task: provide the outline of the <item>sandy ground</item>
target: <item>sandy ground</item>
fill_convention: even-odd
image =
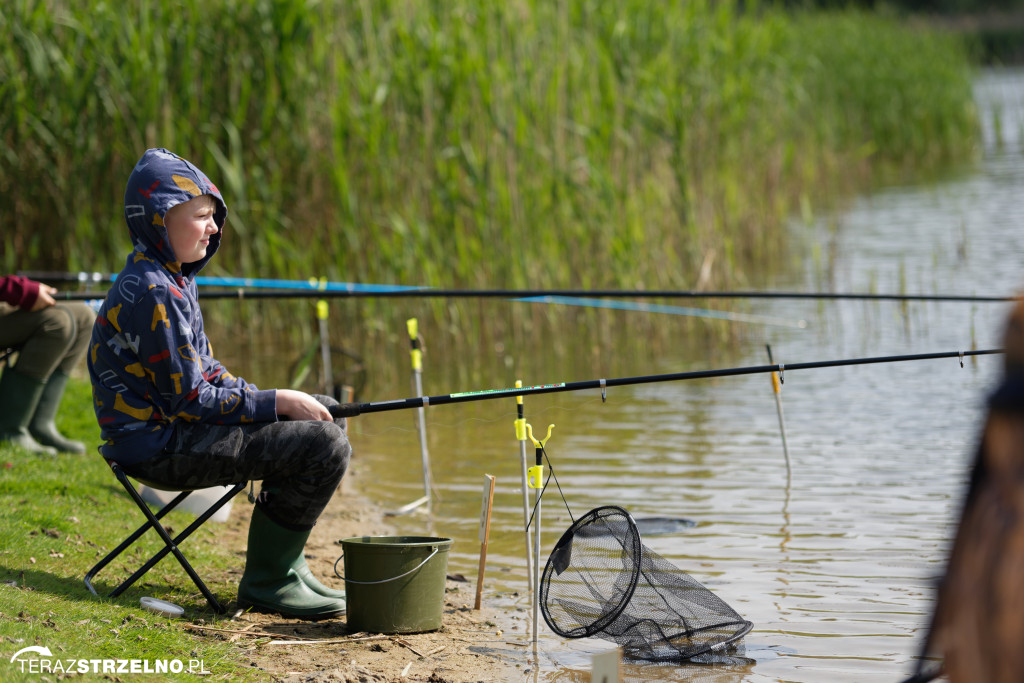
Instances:
[[[480,611],[473,609],[475,601],[475,575],[468,581],[448,574],[441,630],[428,633],[392,635],[349,632],[344,617],[318,622],[305,622],[270,614],[238,613],[233,602],[228,608],[234,617],[207,624],[199,622],[185,626],[206,637],[230,641],[237,646],[239,660],[267,673],[270,680],[296,683],[301,681],[374,682],[421,681],[459,683],[475,681],[522,681],[530,673],[532,658],[526,632],[530,614],[524,610],[506,610],[489,606],[485,588]],[[306,548],[307,561],[316,576],[331,588],[344,588],[344,582],[335,576],[333,566],[342,551],[336,540],[352,536],[393,534],[382,511],[360,495],[348,476],[345,483],[314,529]],[[227,523],[227,542],[244,549],[249,516],[236,508]]]

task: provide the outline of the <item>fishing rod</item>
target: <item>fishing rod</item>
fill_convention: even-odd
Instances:
[[[906,294],[886,293],[799,292],[775,290],[700,291],[696,290],[550,289],[461,289],[398,285],[366,284],[312,279],[308,281],[198,276],[196,285],[230,287],[235,289],[203,292],[205,298],[287,298],[320,297],[365,298],[378,297],[433,298],[504,298],[542,303],[567,303],[557,298],[646,298],[685,299],[716,298],[748,299],[843,300],[961,302],[1010,302],[1020,297],[1009,295]],[[107,283],[115,281],[116,276],[97,273],[67,273],[36,271],[19,271],[20,275],[41,281],[91,283]],[[86,300],[103,298],[105,293],[62,293],[62,300]],[[270,290],[252,292],[246,290]]]
[[[520,387],[453,393],[445,395],[413,397],[376,402],[352,403],[340,404],[329,409],[333,417],[353,417],[367,413],[416,408],[473,401],[597,389],[601,390],[602,400],[606,399],[606,390],[611,387],[767,373],[778,373],[780,382],[784,382],[784,371],[812,369],[934,359],[959,358],[962,367],[964,357],[1004,353],[1001,348],[987,350],[961,351],[820,361],[790,364],[776,364],[606,379],[589,380]]]
[[[195,281],[198,286],[207,287],[228,287],[235,288],[226,295],[235,296],[238,289],[263,289],[280,290],[284,292],[305,292],[312,296],[325,293],[338,293],[367,296],[403,292],[421,291],[429,288],[418,286],[370,284],[343,282],[332,282],[325,279],[291,280],[210,276],[196,276]],[[91,284],[108,284],[116,281],[117,274],[107,274],[96,272],[67,273],[44,271],[18,271],[17,275],[44,282]]]
[[[571,303],[572,299],[587,301],[586,305],[592,305],[587,299],[616,298],[693,298],[845,300],[960,302],[975,302],[998,303],[1017,301],[1020,297],[1013,296],[933,295],[908,295],[888,294],[764,291],[692,291],[670,290],[583,290],[561,289],[535,290],[513,289],[450,289],[410,287],[405,289],[391,289],[386,285],[362,285],[363,289],[341,290],[292,289],[249,291],[244,286],[231,290],[202,291],[204,299],[232,299],[354,298],[504,298],[520,302],[549,303]],[[107,292],[58,292],[53,299],[60,301],[93,300],[105,298]]]
[[[508,301],[517,302],[564,305],[621,310],[717,319],[735,322],[769,325],[802,329],[807,327],[806,319],[790,320],[779,317],[720,310],[602,299],[590,297],[544,297],[513,298]],[[381,296],[383,293],[357,292],[348,293],[298,290],[262,291],[248,293],[241,287],[237,290],[202,291],[203,299],[227,299],[246,300],[308,298],[316,298],[318,302],[335,297],[364,297]],[[58,301],[93,301],[104,298],[103,294],[87,292],[62,292],[52,296]]]

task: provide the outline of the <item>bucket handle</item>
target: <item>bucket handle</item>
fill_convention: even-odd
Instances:
[[[336,560],[334,568],[337,576],[348,582],[361,585],[370,585],[381,584],[397,580],[405,577],[415,572],[421,568],[435,555],[439,552],[439,546],[434,546],[431,554],[418,565],[412,569],[398,576],[386,579],[375,581],[358,581],[346,578],[337,572],[337,564],[344,556],[343,554]]]

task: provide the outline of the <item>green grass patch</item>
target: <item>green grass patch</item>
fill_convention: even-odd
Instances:
[[[143,521],[140,515],[95,449],[100,441],[91,406],[91,391],[86,381],[72,379],[57,423],[64,434],[87,442],[90,451],[84,456],[37,456],[0,444],[0,509],[4,509],[0,537],[0,681],[40,681],[40,672],[30,672],[26,654],[25,671],[9,659],[22,648],[33,646],[48,647],[53,656],[37,658],[65,664],[72,659],[149,660],[154,667],[157,660],[181,660],[187,669],[190,660],[201,660],[214,679],[255,680],[258,672],[242,661],[237,647],[184,630],[184,622],[202,619],[208,623],[218,618],[175,560],[168,556],[119,598],[96,597],[87,590],[83,580],[85,572]],[[183,551],[222,602],[232,601],[243,560],[240,546],[222,541],[225,525],[208,523],[182,544]],[[161,546],[152,531],[137,546],[101,571],[94,583],[104,596]],[[186,608],[184,620],[169,619],[142,609],[139,600],[146,595],[168,600]],[[173,529],[182,529],[194,518],[186,513],[171,513],[164,520]],[[180,680],[180,676],[147,675],[146,680]],[[131,680],[133,676],[122,673],[112,680]]]

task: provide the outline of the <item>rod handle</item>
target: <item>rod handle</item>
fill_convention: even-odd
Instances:
[[[329,407],[328,409],[333,418],[350,417],[354,417],[361,414],[361,404],[357,403],[342,403],[335,406]]]

